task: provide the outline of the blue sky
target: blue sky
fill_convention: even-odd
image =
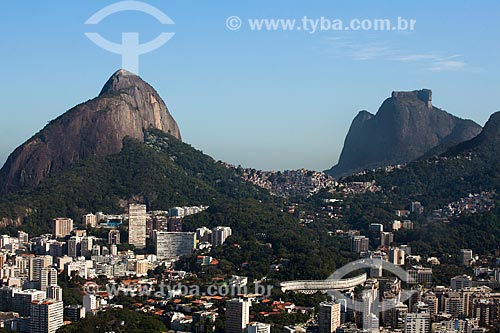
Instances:
[[[121,66],[121,57],[101,49],[84,36],[84,32],[94,31],[113,41],[120,42],[122,32],[140,32],[141,42],[147,42],[162,32],[174,32],[175,36],[162,47],[140,57],[140,75],[157,89],[180,126],[184,140],[214,157],[234,164],[263,169],[293,169],[303,167],[322,171],[336,163],[352,118],[363,108],[374,113],[393,90],[433,89],[435,105],[461,117],[472,119],[483,125],[491,113],[500,109],[499,22],[500,5],[499,1],[482,1],[480,5],[472,1],[282,1],[222,1],[177,0],[145,1],[166,13],[176,24],[165,26],[144,13],[124,12],[111,15],[96,26],[83,25],[85,21],[98,10],[117,1],[77,0],[30,1],[17,0],[0,2],[1,55],[0,72],[0,89],[2,100],[0,130],[0,165],[4,162],[10,152],[53,119],[73,106],[96,96],[109,76]],[[303,31],[250,31],[247,19],[270,18],[300,19],[304,17],[345,20],[386,18],[394,20],[399,16],[416,20],[415,31],[318,31],[313,34]],[[232,31],[226,27],[226,18],[233,15],[239,16],[244,24],[240,30]]]

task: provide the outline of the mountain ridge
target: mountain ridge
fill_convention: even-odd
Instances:
[[[497,191],[500,187],[500,112],[496,112],[490,116],[480,134],[470,140],[455,145],[442,152],[437,151],[434,155],[412,161],[403,167],[390,171],[382,168],[362,174],[352,176],[347,178],[350,181],[376,181],[393,200],[408,201],[420,201],[426,206],[437,209],[450,202],[467,196],[472,193],[476,193]],[[445,150],[442,146],[440,150]]]

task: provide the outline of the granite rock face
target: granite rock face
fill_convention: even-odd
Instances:
[[[452,115],[432,105],[432,91],[427,89],[407,92],[393,92],[391,97],[385,100],[375,116],[367,111],[361,111],[354,119],[345,140],[343,149],[338,164],[326,172],[335,177],[346,176],[362,170],[409,162],[422,156],[432,149],[443,144],[457,144],[471,139],[478,135],[482,130],[480,126],[471,120],[465,120]]]
[[[181,140],[179,127],[155,89],[139,77],[125,70],[119,70],[107,81],[98,97],[73,108],[51,122],[43,129],[15,150],[8,158],[0,173],[0,193],[4,194],[35,186],[47,177],[66,169],[77,161],[95,156],[100,157],[120,152],[123,139],[128,136],[143,141],[145,129],[154,128],[170,134]]]

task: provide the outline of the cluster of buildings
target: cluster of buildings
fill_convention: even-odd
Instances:
[[[28,252],[33,244],[29,241],[27,232],[19,231],[17,237],[5,235],[0,236],[0,276],[4,285],[0,289],[0,309],[3,313],[2,320],[2,326],[10,331],[33,332],[54,332],[63,325],[63,317],[64,307],[62,299],[62,289],[58,284],[58,271],[54,266],[53,256],[47,255],[37,256]],[[66,224],[60,226],[55,232],[65,232]]]
[[[374,193],[379,192],[383,189],[373,180],[368,182],[356,182],[340,183],[338,187],[335,192],[341,193],[345,195],[355,195],[367,193]]]
[[[102,275],[110,279],[147,276],[149,270],[162,265],[168,267],[181,256],[192,254],[194,250],[223,245],[232,233],[231,227],[219,226],[210,229],[205,227],[199,228],[194,232],[182,232],[183,217],[204,211],[207,207],[176,207],[166,211],[146,212],[146,205],[129,205],[129,212],[125,215],[86,214],[81,221],[90,228],[106,228],[107,238],[100,238],[87,234],[87,230],[76,229],[72,218],[56,218],[52,220],[52,233],[30,238],[26,232],[20,230],[16,236],[0,235],[0,276],[3,286],[0,290],[0,326],[10,331],[29,332],[54,332],[64,324],[63,318],[74,321],[84,318],[86,313],[98,311],[109,306],[107,298],[89,293],[83,296],[83,304],[64,306],[61,287],[57,284],[62,275],[66,275],[70,278],[78,276],[84,279],[92,279]],[[141,249],[146,249],[146,254],[137,254],[130,250],[118,251],[123,239],[127,237],[129,244]],[[122,225],[124,220],[128,220],[129,224],[128,230]],[[154,253],[148,253],[147,246],[152,246]]]
[[[360,257],[379,264],[367,270],[370,278],[363,283],[362,289],[355,292],[351,290],[344,292],[345,299],[338,300],[326,306],[322,303],[318,318],[319,324],[319,332],[357,332],[461,333],[476,333],[497,330],[500,326],[500,293],[493,291],[500,287],[500,269],[488,267],[488,260],[482,260],[469,249],[461,249],[459,255],[460,264],[464,267],[472,267],[476,278],[466,275],[461,275],[451,278],[449,286],[436,286],[433,279],[433,269],[419,264],[421,257],[412,253],[412,249],[406,245],[393,246],[391,233],[384,233],[382,224],[374,223],[369,226],[370,235],[378,238],[375,245],[376,251],[370,251],[370,239],[356,230],[338,233],[350,238],[352,252],[358,253]],[[384,274],[382,269],[386,262],[405,269],[405,278]],[[415,205],[410,212],[401,212],[401,217],[407,217],[415,210],[422,211],[421,206]],[[431,265],[440,265],[438,258],[428,258],[427,263]],[[328,324],[320,325],[327,318]],[[487,266],[480,266],[481,262]],[[498,258],[496,265],[500,263]]]
[[[407,278],[401,279],[396,276],[381,274],[380,269],[389,258],[382,256],[379,267],[373,267],[367,271],[370,277],[361,285],[356,290],[352,289],[343,291],[344,297],[334,299],[320,304],[316,320],[307,325],[298,329],[285,328],[284,332],[361,333],[366,332],[436,333],[483,333],[498,329],[500,318],[500,294],[465,275],[455,277],[451,279],[449,287],[433,285],[432,274],[432,269],[419,266],[409,267],[407,271]]]
[[[458,201],[450,203],[445,207],[441,209],[435,210],[432,213],[429,217],[429,221],[447,221],[451,218],[456,218],[460,216],[465,213],[473,214],[480,213],[484,213],[489,211],[494,208],[495,204],[495,197],[497,196],[496,192],[483,192],[476,194],[469,194],[467,197],[459,199]]]
[[[244,169],[240,171],[243,179],[252,183],[255,185],[268,190],[271,194],[284,197],[304,196],[309,197],[324,189],[331,190],[338,186],[338,182],[333,178],[322,172],[318,172],[304,169],[280,171],[279,172],[271,171],[263,171],[252,169]]]

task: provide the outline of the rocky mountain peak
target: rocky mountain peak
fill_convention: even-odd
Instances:
[[[432,105],[432,91],[428,89],[409,91],[393,91],[391,97],[383,102],[375,116],[366,111],[360,112],[354,119],[345,140],[338,164],[326,172],[336,177],[345,176],[362,170],[409,162],[422,156],[432,149],[442,144],[456,144],[475,138],[481,131],[481,127],[473,121],[458,118]]]
[[[99,95],[102,96],[108,94],[115,94],[124,93],[132,95],[138,92],[147,93],[157,93],[154,89],[137,75],[124,69],[120,69],[113,74],[108,80],[103,87]]]
[[[169,134],[181,141],[179,128],[176,122],[169,112],[164,102],[155,89],[138,76],[122,69],[115,72],[107,81],[98,97],[73,108],[51,122],[43,129],[15,150],[9,157],[0,172],[0,193],[6,193],[35,186],[44,179],[68,168],[77,161],[94,157],[101,157],[121,152],[123,138],[130,137],[144,142],[144,131],[153,128]]]
[[[484,135],[492,139],[500,139],[500,111],[497,111],[491,115],[484,127],[483,134]]]
[[[432,90],[428,89],[420,89],[422,90],[408,91],[393,91],[391,96],[393,99],[402,100],[419,100],[425,103],[425,104],[428,108],[432,108]]]

